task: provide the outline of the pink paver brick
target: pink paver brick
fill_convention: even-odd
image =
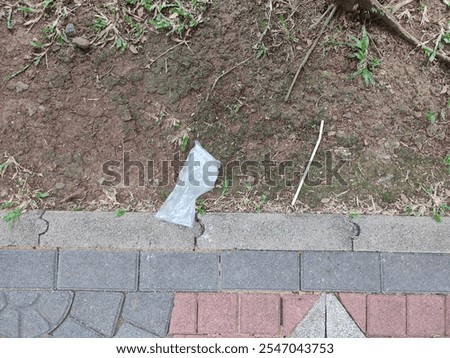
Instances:
[[[238,298],[237,294],[227,293],[200,293],[198,297],[198,333],[213,334],[233,334],[237,332],[238,323]]]
[[[440,295],[407,295],[407,335],[413,337],[440,337],[445,336],[445,297]]]
[[[295,328],[303,319],[307,313],[318,299],[320,295],[314,294],[285,294],[281,296],[282,304],[282,317],[281,336],[287,336],[291,334]]]
[[[447,336],[449,336],[450,338],[450,295],[449,295],[447,296],[446,297],[446,332]]]
[[[402,337],[406,336],[406,296],[386,295],[367,295],[367,335],[375,337]]]
[[[169,334],[173,335],[178,334],[195,334],[197,330],[196,324],[197,320],[197,295],[194,293],[176,293],[174,299],[174,304],[171,317],[169,330]]]
[[[257,334],[273,336],[278,336],[280,333],[280,296],[276,294],[242,294],[240,297],[240,334]]]
[[[366,323],[366,302],[367,296],[366,294],[352,293],[340,293],[339,298],[341,302],[347,311],[351,316],[361,330],[364,334],[367,330]]]

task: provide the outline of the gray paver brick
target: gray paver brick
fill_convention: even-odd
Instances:
[[[137,290],[138,253],[132,252],[125,252],[64,250],[59,253],[59,261],[57,285],[58,289],[104,290],[119,291]]]
[[[141,253],[140,272],[140,290],[160,290],[183,291],[209,291],[218,289],[218,255],[214,254],[194,253]]]
[[[43,233],[47,230],[47,224],[45,220],[41,219],[42,213],[41,211],[31,211],[22,214],[17,222],[13,225],[12,229],[9,228],[7,223],[0,219],[0,247],[11,247],[15,246],[20,247],[37,247],[39,242],[39,235]],[[0,210],[0,218],[2,218],[9,212]]]
[[[431,217],[420,217],[367,215],[353,220],[361,227],[360,235],[354,242],[354,251],[401,252],[409,252],[450,253],[450,218],[444,217],[442,223],[436,223]]]
[[[251,250],[351,250],[351,237],[355,234],[353,225],[344,215],[278,214],[269,214],[233,213],[229,214],[221,213],[212,213],[201,217],[205,227],[204,234],[197,239],[198,248],[202,250],[230,250],[234,249]]]
[[[122,249],[157,250],[192,250],[194,246],[194,237],[198,234],[197,230],[190,229],[182,226],[169,224],[155,219],[153,213],[127,213],[118,219],[113,212],[61,212],[53,211],[44,213],[43,218],[49,222],[49,229],[41,238],[41,246],[46,247],[87,248]]]
[[[299,290],[299,257],[297,252],[279,251],[231,251],[221,253],[221,278],[220,287],[223,289],[244,289],[267,290]]]
[[[7,337],[37,337],[42,336],[49,332],[59,325],[66,316],[72,300],[72,293],[65,291],[9,291],[0,291],[0,336]]]
[[[158,336],[154,334],[148,332],[142,329],[136,327],[131,324],[127,323],[123,323],[115,336],[115,338],[157,338]]]
[[[173,304],[173,294],[162,292],[156,293],[138,292],[136,293],[128,293],[126,297],[122,315],[123,320],[158,336],[163,337],[167,335],[170,317]]]
[[[56,262],[56,251],[32,250],[2,250],[0,253],[0,288],[54,288],[54,281]]]
[[[381,257],[382,261],[383,279],[383,292],[418,292],[441,293],[450,293],[450,255],[446,254],[401,253],[383,253]]]
[[[102,338],[103,336],[87,327],[81,324],[72,318],[68,317],[51,335],[55,338]]]
[[[307,291],[323,291],[374,292],[380,292],[381,288],[380,281],[380,259],[378,253],[357,252],[342,252],[324,251],[320,252],[312,251],[307,251],[302,253],[301,258],[301,289]]]
[[[82,323],[86,326],[108,337],[112,337],[114,335],[116,326],[121,310],[124,297],[122,293],[108,292],[76,292],[70,315],[78,321]]]

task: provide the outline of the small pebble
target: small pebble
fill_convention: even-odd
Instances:
[[[65,29],[65,34],[69,37],[74,37],[76,33],[76,31],[74,25],[72,23],[68,23]]]
[[[25,91],[28,90],[29,87],[30,86],[20,81],[19,80],[16,84],[15,88],[17,93],[20,93]]]
[[[90,45],[91,45],[90,41],[82,37],[75,37],[72,41],[73,44],[78,47],[85,50],[89,49]]]
[[[59,182],[55,184],[55,189],[60,190],[64,189],[65,188],[65,184],[61,182]]]

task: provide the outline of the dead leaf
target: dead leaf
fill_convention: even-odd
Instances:
[[[407,204],[409,201],[409,200],[403,193],[399,195],[401,196],[400,197],[403,204]]]
[[[142,18],[144,14],[144,10],[141,6],[137,11],[138,16],[141,18]]]
[[[134,45],[130,45],[129,47],[130,51],[134,54],[138,54],[138,51]]]

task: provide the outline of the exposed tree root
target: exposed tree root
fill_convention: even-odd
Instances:
[[[405,30],[392,13],[386,10],[383,6],[378,0],[334,0],[335,3],[342,8],[347,11],[351,11],[357,8],[360,8],[367,11],[371,11],[372,9],[376,9],[378,13],[383,15],[379,17],[383,23],[393,30],[405,40],[414,46],[423,48],[432,51],[432,49],[426,47],[415,37]],[[436,52],[436,58],[437,58],[450,66],[450,57],[441,51]]]

